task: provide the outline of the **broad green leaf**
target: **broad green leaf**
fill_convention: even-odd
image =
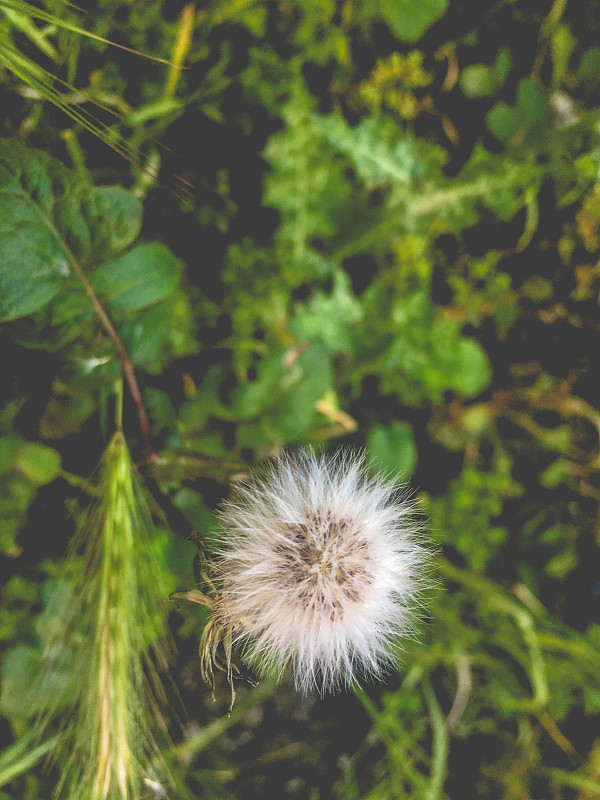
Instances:
[[[37,150],[27,148],[20,143],[5,139],[0,141],[0,320],[11,320],[31,314],[48,303],[66,287],[80,286],[73,276],[72,265],[75,260],[82,268],[116,253],[133,240],[139,232],[141,209],[139,201],[120,187],[92,187],[56,160]]]
[[[128,319],[119,326],[119,333],[133,364],[143,364],[146,371],[152,374],[159,374],[173,358],[197,353],[199,346],[189,300],[182,288],[178,287],[163,300],[133,314],[128,314]],[[172,324],[175,319],[178,324]]]
[[[59,476],[61,468],[61,459],[59,453],[52,448],[32,442],[28,442],[21,445],[16,452],[15,467],[33,483],[37,485],[47,484]]]
[[[294,363],[290,365],[282,386],[284,392],[269,418],[269,422],[276,433],[285,441],[294,441],[307,433],[315,417],[315,405],[332,385],[332,370],[324,347],[315,344],[300,353]]]
[[[142,217],[142,206],[140,200],[122,188],[117,186],[92,187],[83,202],[83,212],[90,228],[92,255],[94,261],[99,262],[118,253],[134,241],[137,237],[140,230]]]
[[[493,96],[502,88],[512,68],[512,58],[508,49],[501,49],[494,63],[490,65],[480,63],[467,66],[460,73],[460,84],[462,91],[470,98]]]
[[[237,433],[238,444],[247,447],[259,447],[269,445],[276,441],[290,442],[297,441],[307,434],[316,416],[315,405],[330,387],[332,378],[331,368],[325,349],[320,345],[315,344],[303,350],[289,349],[278,351],[267,358],[258,372],[257,380],[235,393],[235,408],[244,410],[245,419],[251,410],[254,418],[238,426]]]
[[[545,126],[547,122],[547,109],[543,98],[535,82],[531,78],[526,78],[519,82],[517,89],[517,108],[531,128],[541,128]]]
[[[451,386],[456,392],[465,397],[474,397],[489,385],[491,377],[491,367],[486,353],[478,342],[472,339],[462,338],[458,343],[456,355],[456,369],[452,378]]]
[[[33,685],[42,665],[42,655],[36,648],[20,644],[6,654],[2,667],[2,689],[0,695],[0,708],[5,715],[13,715],[27,718],[35,715],[39,710],[39,704],[33,704]]]
[[[417,460],[417,451],[411,426],[405,422],[394,422],[388,426],[378,425],[373,426],[369,432],[367,439],[367,446],[370,457],[386,472],[407,480],[413,473]]]
[[[396,36],[403,41],[412,42],[417,42],[427,30],[445,14],[448,4],[448,0],[379,0],[379,3],[374,5],[378,8],[378,15],[387,22]]]
[[[231,408],[240,419],[248,419],[256,416],[275,402],[286,374],[286,368],[285,357],[288,350],[278,350],[261,361],[258,366],[256,379],[247,383],[239,385],[233,390],[231,398]]]
[[[600,47],[591,47],[584,52],[575,74],[576,78],[585,89],[590,90],[596,90],[600,85]]]
[[[487,125],[491,132],[499,139],[504,142],[510,141],[516,134],[519,129],[520,121],[519,114],[515,109],[504,102],[499,102],[491,109],[486,116]]]
[[[78,199],[81,195],[81,184],[61,165],[38,151],[30,151],[12,140],[0,140],[0,320],[15,319],[33,312],[51,300],[60,290],[71,272],[71,247],[75,243],[89,245],[89,238],[83,218],[78,207]]]
[[[140,244],[123,255],[102,264],[93,273],[92,282],[96,291],[113,307],[131,310],[138,310],[164,299],[175,289],[179,282],[181,271],[181,264],[165,246],[159,243]]]
[[[173,498],[174,505],[184,513],[194,527],[200,531],[205,535],[215,531],[218,526],[215,514],[206,505],[200,493],[186,486],[180,488]]]
[[[143,364],[152,360],[169,332],[171,321],[164,305],[160,304],[144,310],[133,320],[122,324],[118,330],[126,345],[129,356],[133,364]]]
[[[547,113],[544,101],[536,85],[532,79],[526,78],[521,80],[517,88],[517,102],[513,107],[504,102],[497,103],[487,114],[486,121],[491,132],[500,140],[507,143],[518,138],[520,143],[530,132],[543,129],[547,121]]]

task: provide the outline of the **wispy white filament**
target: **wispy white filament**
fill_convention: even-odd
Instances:
[[[399,635],[407,633],[419,594],[426,555],[414,518],[414,508],[394,483],[382,478],[370,478],[364,457],[355,455],[319,456],[311,452],[282,457],[260,477],[252,478],[238,486],[236,497],[225,505],[219,516],[224,529],[224,547],[217,565],[224,609],[236,623],[234,637],[243,647],[244,659],[260,672],[280,672],[291,666],[297,689],[326,692],[365,675],[379,676],[393,657]]]

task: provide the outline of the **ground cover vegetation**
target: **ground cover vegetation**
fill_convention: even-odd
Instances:
[[[0,799],[48,798],[215,798],[583,800],[600,797],[600,455],[600,312],[600,9],[594,1],[298,0],[294,2],[99,0],[80,10],[57,1],[0,0],[0,555],[2,567],[0,729]],[[207,592],[205,560],[221,546],[215,510],[237,478],[287,448],[307,445],[317,449],[360,448],[386,473],[410,480],[427,522],[437,586],[429,590],[424,621],[385,681],[327,697],[298,695],[291,681],[234,682],[238,697],[231,713],[228,677],[216,672],[214,695],[202,679],[198,648],[210,609],[179,599],[188,591]]]

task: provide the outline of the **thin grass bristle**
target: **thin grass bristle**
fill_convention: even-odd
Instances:
[[[159,167],[150,169],[142,151],[131,145],[117,129],[118,125],[129,125],[132,121],[91,97],[86,97],[86,102],[103,113],[108,113],[114,120],[114,125],[106,125],[93,112],[81,107],[81,101],[74,102],[73,98],[82,96],[75,88],[20,51],[8,34],[0,44],[0,68],[5,68],[29,90],[33,90],[36,96],[51,103],[62,111],[73,123],[94,136],[135,167],[148,185],[158,182],[174,196],[182,200],[190,194],[190,188],[185,179],[177,175],[166,183],[159,179]],[[92,33],[66,19],[39,8],[24,0],[0,0],[0,15],[4,14],[12,26],[25,30],[26,34],[46,56],[56,60],[57,55],[54,47],[34,24],[35,20],[102,42],[130,53],[171,67],[171,74],[179,74],[184,65],[138,51]],[[64,4],[75,9],[69,2]]]

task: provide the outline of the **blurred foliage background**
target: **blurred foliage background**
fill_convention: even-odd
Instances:
[[[58,1],[0,0],[0,556],[2,565],[0,732],[0,798],[46,799],[59,783],[69,797],[223,798],[588,800],[600,796],[600,361],[600,5],[562,0],[379,0],[210,1],[100,0],[79,11]],[[287,683],[240,689],[231,717],[227,681],[217,682],[216,703],[200,679],[197,646],[206,616],[199,607],[168,605],[167,592],[195,587],[193,529],[218,537],[212,510],[228,492],[229,480],[286,447],[365,447],[381,468],[410,480],[429,519],[440,580],[418,638],[385,684],[326,699],[297,697]],[[134,744],[155,728],[124,768],[132,780],[106,788],[94,770],[107,753],[87,747],[101,729],[94,721],[94,678],[131,708]],[[143,477],[139,486],[124,443],[112,435],[123,370],[125,438]],[[143,709],[143,687],[157,672],[166,686],[152,723]],[[176,647],[167,652],[156,644],[168,631]],[[98,481],[90,478],[108,445]],[[120,530],[134,531],[121,547]]]

